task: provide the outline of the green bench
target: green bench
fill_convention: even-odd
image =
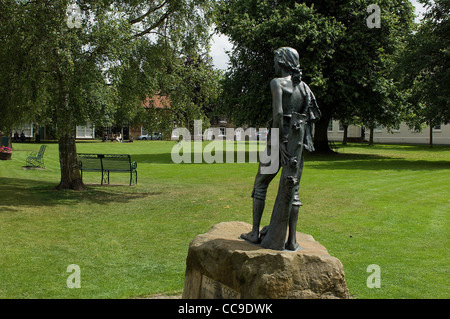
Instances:
[[[83,172],[101,172],[102,175],[101,180],[101,184],[106,183],[110,184],[110,172],[130,173],[130,185],[137,184],[137,164],[135,161],[131,161],[131,156],[124,154],[95,154],[80,153],[78,156],[79,167],[81,172],[81,178],[83,178]]]
[[[336,152],[339,148],[338,145],[337,147],[333,141],[329,141],[329,145],[330,149],[331,149]]]
[[[47,147],[47,145],[41,145],[41,146],[38,152],[28,152],[26,160],[27,166],[43,168],[45,168],[44,161],[44,153]]]

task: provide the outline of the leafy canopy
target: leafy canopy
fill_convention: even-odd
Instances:
[[[367,22],[369,15],[367,8],[373,1],[350,0],[338,1],[291,1],[221,0],[217,13],[219,31],[229,36],[234,46],[231,55],[231,66],[224,81],[224,95],[223,112],[238,124],[267,125],[270,118],[271,99],[268,84],[273,75],[273,51],[279,47],[288,46],[296,48],[300,55],[300,60],[304,81],[310,85],[318,100],[325,124],[320,126],[325,130],[325,139],[328,121],[332,118],[373,124],[378,121],[386,125],[399,121],[397,103],[392,102],[397,98],[397,88],[391,78],[392,56],[399,47],[411,28],[414,19],[412,6],[409,1],[391,0],[374,1],[381,7],[381,28],[369,28]]]
[[[62,0],[47,1],[43,0],[4,0],[0,5],[0,31],[2,43],[0,53],[2,110],[4,115],[0,123],[1,128],[9,128],[27,121],[32,121],[37,124],[51,124],[58,127],[59,133],[73,130],[75,126],[89,122],[99,125],[131,121],[138,115],[146,96],[151,96],[164,90],[163,94],[176,94],[179,79],[169,84],[166,75],[172,79],[184,56],[195,55],[208,50],[209,28],[212,20],[209,11],[213,0],[167,0],[163,1],[113,0],[74,1]],[[73,4],[81,9],[81,16],[68,10]],[[69,21],[79,19],[79,27],[71,27]],[[174,110],[183,107],[174,98]]]
[[[421,130],[424,124],[431,125],[446,124],[450,122],[450,49],[450,22],[449,18],[450,6],[449,1],[429,1],[425,0],[420,2],[425,5],[427,10],[416,32],[409,37],[406,45],[399,55],[396,75],[400,78],[405,94],[410,105],[407,121],[410,127]]]

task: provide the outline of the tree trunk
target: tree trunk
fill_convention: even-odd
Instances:
[[[61,134],[58,142],[59,146],[59,154],[61,174],[61,179],[60,183],[57,187],[58,190],[65,189],[80,190],[84,190],[85,186],[82,181],[78,163],[77,159],[77,155],[75,138],[75,134],[66,133]]]
[[[58,132],[58,136],[59,156],[61,176],[60,184],[55,188],[58,190],[66,189],[79,190],[84,190],[86,188],[82,181],[77,158],[76,141],[76,123],[74,119],[74,110],[70,108],[69,101],[69,92],[67,76],[68,71],[63,68],[56,71],[59,90],[59,96],[60,100],[57,109],[57,119],[56,124]],[[58,52],[58,57],[60,60],[61,57]]]
[[[348,133],[348,125],[344,125],[344,129],[343,138],[342,145],[347,145]]]
[[[429,137],[429,144],[430,148],[433,148],[433,127],[431,123],[431,120],[430,122]]]
[[[328,141],[328,129],[330,118],[326,117],[322,117],[319,121],[315,123],[314,140],[314,144],[315,152],[318,153],[331,153],[334,152],[330,149]]]
[[[374,128],[372,127],[370,127],[369,144],[370,146],[374,145]]]

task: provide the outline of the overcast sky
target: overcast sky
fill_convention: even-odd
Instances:
[[[226,69],[229,60],[226,51],[229,51],[233,48],[227,37],[223,35],[217,35],[217,34],[213,36],[212,46],[211,49],[211,53],[210,53],[214,63],[214,66],[219,69]],[[410,0],[416,8],[416,15],[422,14],[425,10],[421,4],[416,0]],[[419,17],[417,17],[415,22],[419,22]]]

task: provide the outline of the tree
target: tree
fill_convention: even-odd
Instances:
[[[32,104],[29,100],[33,99],[38,102],[47,98],[43,93],[36,89],[36,84],[43,79],[44,75],[36,72],[30,66],[38,61],[35,59],[36,49],[35,44],[24,34],[30,30],[25,28],[26,18],[20,14],[20,11],[14,0],[6,0],[0,2],[0,96],[0,129],[11,136],[11,130],[21,124],[22,119],[25,121],[30,120],[31,110]]]
[[[381,9],[381,28],[370,28],[367,21],[369,14],[366,10],[373,1],[344,0],[338,4],[334,1],[264,1],[222,0],[218,14],[218,30],[229,36],[234,45],[230,61],[233,67],[228,71],[224,91],[227,106],[223,109],[239,124],[246,122],[251,125],[266,124],[270,116],[270,96],[267,83],[273,75],[273,50],[282,46],[292,46],[298,50],[305,80],[314,91],[322,113],[322,119],[315,124],[315,149],[322,152],[329,151],[327,132],[329,122],[333,117],[345,122],[358,118],[367,125],[372,126],[376,123],[389,124],[398,122],[398,112],[392,108],[392,97],[396,96],[395,86],[389,76],[392,64],[390,58],[404,37],[409,31],[413,21],[413,8],[409,1],[386,0],[378,2]]]
[[[206,128],[209,123],[208,115],[210,111],[209,109],[220,93],[221,89],[219,83],[221,72],[213,68],[211,58],[206,54],[199,54],[195,55],[184,55],[178,59],[171,66],[171,68],[161,85],[162,91],[166,93],[170,100],[170,109],[166,113],[166,118],[171,119],[171,124],[190,129],[192,134],[194,120],[202,120]]]
[[[154,132],[162,132],[165,137],[170,138],[174,125],[180,127],[193,128],[194,120],[202,120],[207,127],[210,114],[215,102],[221,91],[219,80],[221,76],[221,71],[213,69],[212,60],[206,52],[194,56],[187,55],[173,56],[170,60],[170,64],[163,67],[164,73],[159,76],[152,77],[158,82],[154,84],[158,89],[155,98],[149,97],[141,97],[147,101],[145,112],[141,107],[133,119],[134,123],[141,123],[146,130]],[[168,52],[163,47],[157,49],[161,55],[159,59],[155,59],[156,51],[153,55],[153,61],[148,68],[148,73],[158,69],[158,65],[160,66],[166,64]],[[155,107],[155,100],[159,106],[163,109]]]
[[[79,0],[72,3],[68,0],[5,0],[1,2],[2,38],[5,42],[0,50],[2,67],[9,63],[13,64],[2,77],[2,83],[11,82],[11,92],[1,90],[2,97],[11,97],[2,107],[10,120],[16,115],[17,121],[31,120],[41,124],[51,124],[57,128],[61,174],[61,180],[58,189],[84,189],[78,166],[75,139],[75,126],[89,123],[104,123],[112,119],[118,111],[130,118],[140,106],[144,96],[150,96],[157,90],[158,78],[163,77],[165,70],[161,67],[149,72],[152,59],[153,47],[164,45],[166,52],[164,66],[170,65],[173,57],[182,54],[193,54],[206,48],[210,21],[208,13],[211,0],[169,0],[153,2],[130,0]]]
[[[343,35],[343,27],[331,17],[319,14],[311,7],[303,3],[296,3],[292,1],[258,1],[254,0],[246,1],[220,1],[218,13],[218,31],[229,36],[234,48],[230,57],[231,70],[229,69],[224,80],[223,112],[238,125],[267,125],[271,115],[271,96],[268,88],[269,82],[273,76],[273,51],[282,46],[291,46],[297,49],[300,55],[304,77],[310,86],[314,88],[316,96],[323,96],[326,84],[323,75],[322,66],[332,55],[334,51],[333,40]]]
[[[395,127],[400,124],[404,114],[404,105],[396,82],[394,82],[392,72],[394,64],[394,56],[404,42],[413,25],[412,5],[407,1],[390,1],[378,1],[376,6],[371,1],[355,3],[349,2],[351,6],[336,14],[337,19],[345,25],[345,36],[339,39],[339,44],[332,59],[327,66],[327,73],[334,80],[330,81],[327,94],[333,97],[330,101],[336,108],[332,117],[339,120],[344,124],[356,124],[368,128],[370,132],[369,144],[373,144],[373,131],[378,124],[390,128]]]
[[[421,131],[424,125],[430,125],[430,147],[432,143],[432,127],[441,124],[448,124],[450,120],[450,90],[449,86],[450,80],[450,37],[450,23],[449,19],[450,5],[448,1],[433,1],[424,0],[420,2],[426,6],[427,10],[416,32],[412,34],[397,59],[398,63],[396,70],[396,75],[400,80],[409,104],[409,110],[407,122],[410,127]]]

